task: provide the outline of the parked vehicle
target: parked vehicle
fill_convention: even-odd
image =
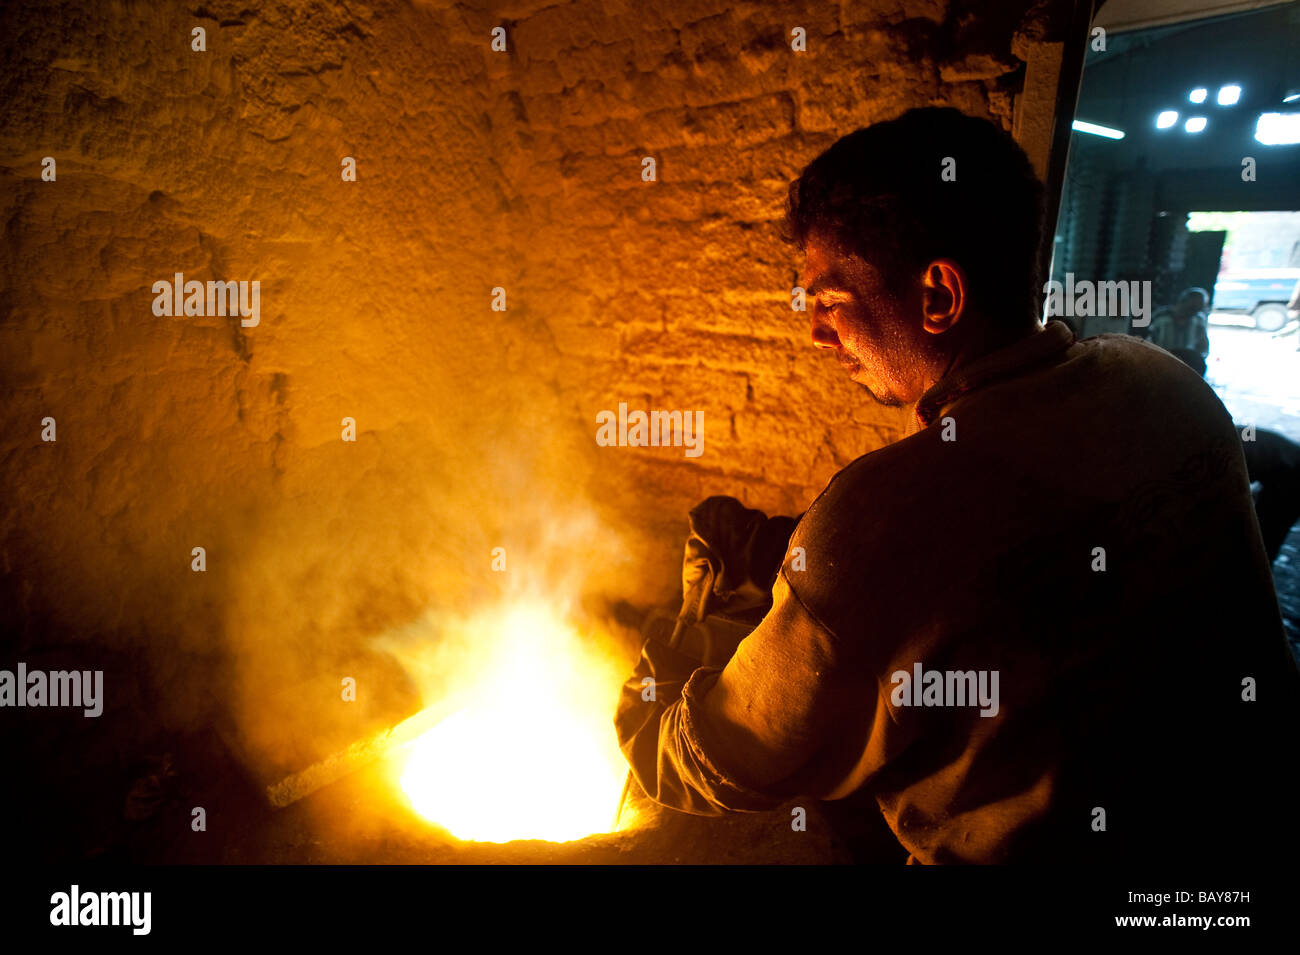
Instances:
[[[1278,331],[1288,322],[1287,304],[1300,279],[1300,268],[1265,268],[1231,271],[1221,274],[1214,288],[1213,311],[1250,313],[1254,319],[1256,328],[1266,331]]]

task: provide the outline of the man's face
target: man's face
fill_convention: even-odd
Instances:
[[[886,286],[879,271],[858,256],[837,249],[833,244],[811,236],[805,248],[805,260],[800,282],[807,293],[813,346],[832,351],[854,382],[864,387],[877,402],[892,407],[917,401],[923,389],[923,358],[930,343],[923,341],[918,301],[909,303],[914,296],[895,297]]]

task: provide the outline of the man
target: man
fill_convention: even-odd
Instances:
[[[1206,371],[1210,345],[1208,335],[1208,295],[1204,289],[1192,287],[1183,291],[1174,306],[1159,309],[1153,317],[1146,336],[1147,340],[1173,354],[1203,377]]]
[[[1272,805],[1284,710],[1295,699],[1296,669],[1286,648],[1239,445],[1229,416],[1206,384],[1168,353],[1129,337],[1108,335],[1078,343],[1065,324],[1037,322],[1039,187],[1024,152],[994,125],[947,109],[925,109],[849,134],[812,162],[790,188],[789,233],[806,253],[801,284],[809,294],[812,338],[877,402],[911,408],[907,436],[844,467],[801,517],[777,566],[738,566],[764,547],[731,548],[727,539],[760,541],[759,532],[715,533],[692,518],[698,537],[687,556],[714,549],[723,594],[770,585],[771,608],[728,660],[702,660],[654,635],[624,688],[615,721],[622,748],[642,789],[663,805],[698,814],[770,810],[795,797],[873,803],[914,862],[959,862],[1241,858],[1278,846],[1284,832]]]

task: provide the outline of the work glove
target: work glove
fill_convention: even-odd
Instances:
[[[761,511],[744,507],[737,499],[727,496],[713,496],[696,505],[689,513],[690,533],[685,546],[682,576],[684,601],[699,600],[698,620],[712,606],[720,605],[722,610],[737,611],[760,605],[767,601],[798,518],[780,516],[769,518]]]

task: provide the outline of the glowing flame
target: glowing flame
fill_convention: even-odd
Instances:
[[[611,830],[627,769],[614,736],[612,718],[620,675],[600,653],[541,603],[521,605],[471,625],[477,641],[471,654],[478,665],[464,675],[473,683],[468,691],[456,694],[455,712],[412,742],[401,776],[400,785],[417,813],[465,840],[493,842],[533,839],[561,842]]]

